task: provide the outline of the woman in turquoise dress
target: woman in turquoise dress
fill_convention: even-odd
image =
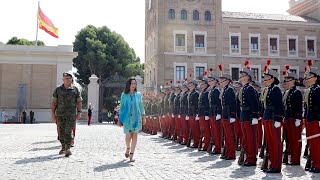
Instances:
[[[142,122],[144,125],[145,121],[145,113],[144,106],[142,100],[142,96],[140,92],[137,92],[137,88],[136,90],[137,84],[135,78],[129,78],[127,82],[126,81],[126,86],[125,91],[124,91],[121,96],[120,107],[119,126],[123,126],[124,132],[126,135],[125,140],[127,149],[126,150],[125,157],[130,159],[130,162],[134,162],[133,157],[137,142],[137,138],[138,132],[141,132],[142,126]]]

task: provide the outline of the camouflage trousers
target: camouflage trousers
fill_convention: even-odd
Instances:
[[[72,133],[74,128],[76,124],[76,118],[73,116],[59,116],[58,119],[57,126],[58,124],[59,138],[60,142],[63,148],[66,150],[70,149],[72,140],[73,140],[73,135]]]

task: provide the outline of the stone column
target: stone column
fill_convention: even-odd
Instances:
[[[88,86],[88,106],[90,102],[91,104],[94,108],[92,112],[92,117],[91,122],[98,122],[99,103],[99,84],[97,82],[99,78],[95,75],[94,74],[89,78],[90,82]]]
[[[143,78],[142,80],[141,76],[137,75],[135,78],[137,82],[137,91],[143,94],[143,86],[142,82]]]

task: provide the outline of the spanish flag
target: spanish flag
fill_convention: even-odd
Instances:
[[[38,10],[38,22],[39,28],[43,30],[52,36],[56,38],[58,38],[58,28],[55,27],[51,21],[42,11],[39,5]]]

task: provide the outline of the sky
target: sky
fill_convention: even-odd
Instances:
[[[91,24],[99,27],[104,25],[108,27],[119,34],[121,34],[131,47],[135,50],[136,54],[140,57],[142,62],[144,62],[144,20],[145,14],[144,10],[145,0],[40,0],[40,6],[42,10],[51,20],[56,27],[59,28],[59,39],[54,38],[39,28],[38,39],[44,42],[47,46],[68,45],[72,45],[76,34],[87,25]],[[37,21],[36,17],[38,0],[0,0],[1,4],[0,9],[0,42],[6,43],[13,36],[30,40],[36,40],[36,35]],[[285,14],[288,7],[288,0],[222,0],[223,4],[223,11],[250,12],[254,12],[274,14]]]

